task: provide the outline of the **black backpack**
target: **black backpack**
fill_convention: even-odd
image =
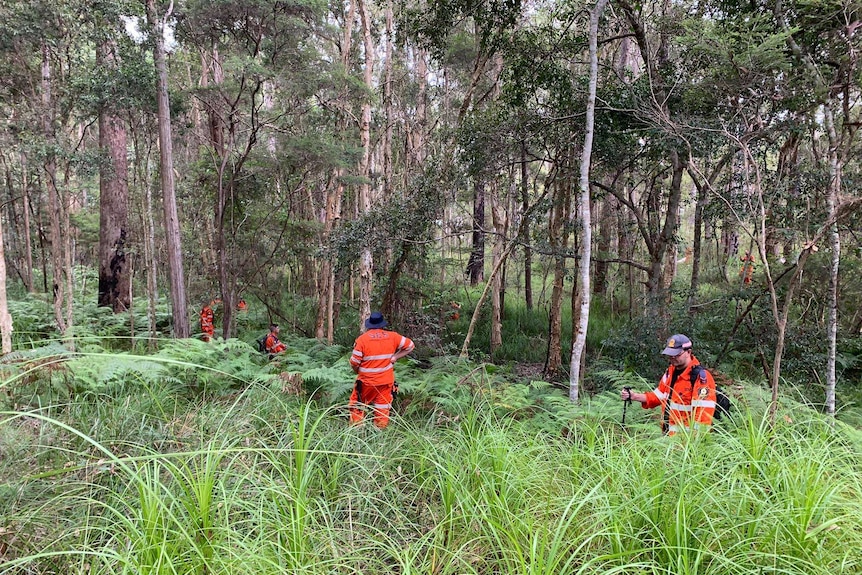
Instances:
[[[730,398],[722,387],[718,385],[715,386],[716,394],[716,405],[713,417],[718,421],[724,417],[729,417],[732,409],[732,403]],[[704,370],[704,369],[700,364],[692,367],[690,373],[692,392],[697,379]]]
[[[267,353],[266,345],[266,341],[269,334],[268,332],[261,337],[255,340],[256,342],[258,351],[262,353]]]

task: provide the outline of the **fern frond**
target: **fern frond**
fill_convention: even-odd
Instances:
[[[591,375],[597,378],[603,379],[616,387],[630,386],[634,388],[642,388],[650,386],[649,382],[644,378],[638,374],[631,372],[612,369],[607,369],[602,371],[592,372]]]

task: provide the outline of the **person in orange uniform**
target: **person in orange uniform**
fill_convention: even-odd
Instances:
[[[271,356],[286,351],[286,345],[278,339],[278,335],[280,332],[280,327],[276,324],[270,324],[269,329],[270,330],[264,341],[264,346],[267,353]]]
[[[755,264],[755,259],[754,255],[747,251],[745,255],[740,258],[742,265],[740,269],[740,276],[743,280],[743,284],[747,285],[751,283],[753,276]]]
[[[248,310],[248,306],[246,302],[243,298],[240,298],[237,304],[237,310],[240,312],[247,312]]]
[[[415,346],[412,340],[393,331],[382,329],[389,324],[380,312],[373,312],[364,323],[366,331],[356,339],[350,360],[350,364],[357,377],[349,403],[351,424],[358,424],[364,419],[365,413],[360,404],[369,405],[372,409],[374,425],[381,429],[388,425],[395,383],[394,372],[394,364],[401,358],[412,352]]]
[[[202,340],[206,342],[210,341],[214,335],[214,312],[212,308],[213,302],[211,301],[204,305],[200,313],[200,327],[202,334]]]
[[[662,429],[664,433],[671,436],[685,429],[710,429],[716,405],[716,389],[713,377],[699,362],[692,352],[692,341],[684,334],[676,334],[669,339],[662,353],[667,357],[670,365],[655,389],[644,393],[633,392],[628,389],[621,390],[621,399],[640,402],[645,409],[662,406]]]

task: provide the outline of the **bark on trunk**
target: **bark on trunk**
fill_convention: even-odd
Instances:
[[[468,263],[467,269],[467,273],[471,286],[475,286],[484,280],[484,255],[485,247],[484,243],[485,234],[484,230],[485,222],[485,183],[478,175],[474,187],[473,221],[472,244],[472,249]]]
[[[578,317],[572,319],[578,326],[572,349],[570,368],[569,397],[570,401],[577,403],[579,399],[582,359],[585,351],[590,304],[590,275],[592,222],[590,198],[590,173],[598,70],[597,49],[598,21],[609,0],[599,0],[590,12],[589,44],[590,48],[590,79],[585,124],[585,140],[581,155],[578,204],[580,225],[582,234],[578,292]]]
[[[562,308],[566,262],[567,237],[566,222],[568,221],[571,207],[571,181],[569,176],[565,174],[558,177],[554,185],[554,194],[549,225],[549,243],[553,252],[554,262],[554,272],[551,297],[549,308],[549,326],[548,349],[545,368],[545,375],[550,379],[555,379],[559,377],[562,366]],[[568,152],[564,152],[566,160],[568,159]]]
[[[53,155],[49,154],[44,163],[45,180],[49,201],[50,234],[52,273],[52,294],[54,317],[61,336],[65,334],[67,327],[63,313],[64,293],[65,289],[62,276],[63,268],[63,240],[61,232],[60,212],[61,206],[57,184],[56,164]],[[43,42],[42,47],[41,83],[43,108],[42,113],[43,132],[48,143],[55,139],[54,129],[52,92],[51,87],[51,69],[47,44]]]
[[[8,309],[8,304],[6,286],[7,273],[5,261],[5,251],[3,237],[3,233],[2,218],[0,218],[0,349],[4,355],[12,352],[12,343],[13,321]]]
[[[111,307],[114,313],[126,312],[130,307],[129,292],[130,272],[126,257],[126,244],[128,240],[128,182],[127,135],[122,120],[106,106],[99,113],[99,147],[104,160],[100,169],[100,214],[98,306]],[[118,66],[115,47],[109,43],[100,44],[97,60],[104,67],[115,70]]]
[[[382,155],[383,189],[383,197],[388,198],[392,192],[393,187],[392,176],[393,165],[392,154],[393,124],[394,120],[392,99],[393,49],[393,17],[392,0],[387,0],[385,10],[385,56],[383,88],[384,127],[381,141]]]
[[[825,400],[827,413],[834,417],[835,413],[837,375],[836,371],[838,319],[838,287],[841,246],[837,217],[837,208],[839,201],[842,179],[842,163],[839,151],[840,144],[833,117],[830,100],[823,106],[825,122],[829,139],[829,178],[827,198],[827,213],[829,220],[833,222],[829,227],[828,235],[831,252],[829,287],[827,332],[828,347],[827,354]]]
[[[492,310],[490,332],[490,347],[489,351],[492,358],[502,345],[502,283],[503,273],[499,273],[494,276],[491,287],[492,301]],[[491,199],[492,218],[494,229],[496,233],[492,250],[494,264],[494,268],[506,269],[501,261],[505,246],[505,236],[506,220],[504,211],[495,192]]]
[[[159,18],[155,8],[155,0],[147,0],[149,21],[155,30],[153,54],[157,79],[158,118],[160,153],[160,170],[164,213],[167,257],[169,268],[174,337],[187,338],[190,332],[186,298],[180,229],[176,203],[173,156],[171,119],[169,104],[167,67],[164,46],[164,32],[165,20]],[[166,13],[165,19],[171,15]]]
[[[363,102],[361,110],[360,137],[362,153],[359,169],[360,175],[364,180],[360,187],[359,202],[359,209],[363,215],[370,213],[372,204],[370,176],[371,148],[371,102],[367,97]],[[360,332],[364,331],[364,321],[370,314],[373,283],[373,258],[371,246],[366,243],[361,250],[359,266],[360,293],[359,304]],[[373,79],[374,49],[370,17],[364,0],[357,0],[357,6],[362,28],[364,51],[364,68],[363,81],[370,94],[374,90]]]
[[[156,310],[158,295],[158,287],[157,277],[158,265],[155,242],[155,224],[153,216],[152,190],[149,176],[144,185],[144,195],[143,224],[147,234],[144,243],[146,268],[147,294],[147,309],[149,346],[154,348],[157,335],[157,325]],[[147,153],[147,172],[148,177],[153,171],[150,166],[150,155]]]
[[[24,279],[28,293],[34,293],[35,289],[33,275],[32,245],[30,216],[31,204],[29,189],[28,167],[25,154],[22,151],[21,156],[22,182],[24,241],[25,270]]]
[[[606,196],[601,204],[601,213],[598,224],[599,232],[597,243],[598,260],[593,263],[593,288],[592,293],[596,295],[603,295],[607,292],[609,264],[606,260],[611,251],[611,242],[613,234],[613,228],[614,218],[612,217],[611,196]]]
[[[524,286],[525,304],[528,311],[533,309],[532,270],[532,253],[530,245],[529,222],[525,221],[522,227],[522,239],[524,247]],[[524,219],[529,207],[528,168],[526,158],[526,144],[522,140],[521,147],[521,214]]]

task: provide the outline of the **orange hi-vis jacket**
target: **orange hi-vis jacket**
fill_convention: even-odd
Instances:
[[[716,404],[716,392],[714,378],[706,369],[700,368],[694,382],[690,381],[692,368],[699,365],[698,360],[692,356],[692,362],[674,379],[674,366],[671,365],[662,377],[657,388],[645,393],[646,401],[641,404],[645,408],[652,408],[662,405],[662,421],[668,421],[667,434],[672,436],[694,421],[694,430],[702,427],[707,429],[711,426]],[[671,384],[674,380],[672,395],[671,394]]]
[[[275,354],[283,352],[287,349],[285,344],[279,340],[277,336],[271,332],[265,337],[264,344],[267,353],[271,354]]]
[[[201,331],[205,334],[213,335],[214,329],[214,313],[212,309],[209,305],[205,305],[202,309],[200,313],[200,321]]]
[[[404,351],[412,351],[414,347],[414,341],[393,331],[388,331],[381,329],[370,329],[356,339],[353,352],[350,361],[351,366],[357,374],[357,378],[365,385],[373,386],[392,385],[394,381],[394,365],[391,360],[394,354]]]

